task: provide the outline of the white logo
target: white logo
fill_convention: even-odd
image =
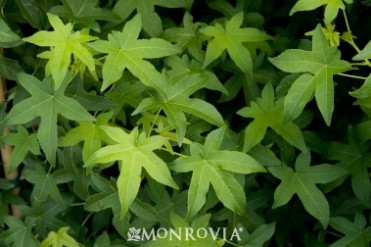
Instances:
[[[128,231],[127,233],[128,241],[139,241],[141,240],[141,236],[140,235],[141,229],[136,229],[135,227],[131,227]]]
[[[216,229],[212,229],[211,227],[204,228],[194,229],[190,227],[184,227],[175,229],[169,228],[171,229],[161,228],[148,230],[144,228],[137,229],[134,227],[130,227],[127,233],[128,241],[139,241],[163,239],[167,239],[171,241],[176,239],[181,240],[189,241],[191,240],[195,241],[198,239],[211,238],[214,240],[221,239],[230,241],[237,240],[241,240],[239,233],[243,231],[243,228],[234,228],[231,234],[227,234],[227,228],[221,227]]]

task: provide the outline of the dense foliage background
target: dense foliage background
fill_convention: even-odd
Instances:
[[[0,24],[1,128],[4,133],[0,138],[3,169],[0,181],[0,246],[303,246],[369,246],[371,239],[370,213],[371,117],[371,42],[371,1],[333,0],[314,1],[310,0],[207,0],[1,0]],[[182,228],[187,226],[196,229],[202,227],[226,227],[229,236],[237,227],[240,231],[241,240],[213,239],[180,240],[126,241],[134,229]]]

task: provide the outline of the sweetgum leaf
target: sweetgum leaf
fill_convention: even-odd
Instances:
[[[213,38],[208,43],[205,58],[203,64],[204,69],[212,62],[222,55],[222,54],[226,49],[230,57],[239,68],[246,74],[252,75],[253,67],[252,58],[250,52],[242,43],[249,42],[258,42],[267,40],[272,38],[268,34],[255,28],[242,28],[240,27],[243,21],[243,12],[240,12],[232,17],[229,21],[227,21],[224,27],[217,23],[213,26],[208,26],[200,29],[200,32]]]
[[[210,184],[212,185],[219,200],[228,208],[234,212],[241,215],[244,214],[246,202],[245,194],[241,186],[233,175],[233,173],[244,174],[248,174],[262,172],[266,171],[264,167],[260,165],[257,161],[248,155],[237,151],[220,151],[218,147],[214,145],[214,142],[220,143],[224,135],[225,127],[212,131],[207,137],[204,146],[197,143],[191,144],[191,156],[177,158],[171,168],[173,170],[182,173],[192,171],[192,177],[190,187],[188,193],[188,217],[192,217],[197,214],[204,205],[206,201],[206,194],[208,193]],[[208,142],[208,138],[213,138],[213,142]]]
[[[100,128],[109,136],[115,144],[109,145],[102,148],[95,152],[85,163],[84,167],[90,167],[97,163],[105,163],[119,161],[121,165],[120,172],[117,182],[119,197],[121,205],[121,216],[124,217],[128,211],[129,207],[133,202],[138,192],[141,180],[142,167],[146,170],[148,175],[150,176],[158,182],[177,189],[178,187],[172,178],[169,170],[165,162],[152,152],[153,150],[161,147],[166,141],[166,139],[160,136],[152,136],[148,138],[143,133],[138,136],[138,131],[136,128],[129,134],[120,128],[107,126],[101,126]]]
[[[36,134],[29,134],[27,130],[23,126],[18,126],[18,130],[17,133],[10,133],[4,136],[0,137],[0,141],[4,143],[9,144],[14,146],[10,159],[9,166],[9,172],[13,172],[22,162],[26,156],[28,152],[30,152],[36,155],[40,155],[39,145],[37,139]]]
[[[143,27],[144,31],[148,33],[152,37],[157,37],[161,34],[162,30],[162,21],[160,17],[156,11],[155,13],[155,5],[168,8],[183,8],[187,6],[186,0],[153,0],[149,1],[145,0],[119,0],[114,7],[114,12],[118,15],[124,20],[128,18],[135,9],[138,14],[142,15],[143,21]]]
[[[297,12],[302,11],[307,11],[316,9],[321,6],[325,5],[325,10],[324,17],[325,23],[331,23],[337,16],[340,9],[345,11],[345,6],[344,1],[348,4],[352,3],[354,1],[352,0],[299,0],[293,7],[290,12],[290,16]]]
[[[330,46],[323,33],[320,25],[318,25],[313,33],[312,46],[312,51],[296,49],[290,49],[285,51],[275,58],[269,58],[270,62],[283,71],[291,73],[308,73],[297,78],[289,90],[288,94],[285,98],[284,109],[284,117],[286,121],[297,118],[314,93],[318,107],[327,125],[331,125],[331,120],[334,107],[334,82],[333,75],[352,69],[351,64],[346,61],[340,59],[340,51],[335,47]]]
[[[301,153],[298,157],[295,164],[295,171],[291,168],[286,166],[270,167],[268,169],[271,174],[282,181],[276,189],[274,195],[274,201],[273,208],[279,207],[288,203],[294,194],[297,194],[307,212],[319,220],[324,228],[326,228],[330,219],[330,211],[328,202],[322,191],[315,185],[318,183],[328,183],[346,174],[346,170],[337,166],[327,164],[323,164],[314,166],[310,166],[310,152],[305,153]]]
[[[26,89],[31,95],[31,97],[24,99],[13,107],[5,119],[5,123],[9,125],[20,124],[26,123],[40,116],[40,123],[37,134],[37,138],[41,147],[45,154],[48,161],[55,167],[56,161],[56,154],[58,139],[57,124],[58,116],[59,114],[71,120],[80,121],[92,121],[94,118],[75,100],[64,95],[64,91],[68,82],[66,79],[57,89],[51,89],[50,86],[52,85],[49,79],[45,78],[42,82],[33,76],[23,73],[19,73],[17,76],[19,84]]]
[[[108,41],[104,40],[99,40],[92,43],[89,45],[96,51],[108,54],[103,65],[103,80],[102,91],[121,78],[124,70],[127,69],[143,83],[148,86],[156,88],[156,84],[159,79],[159,73],[153,65],[143,58],[159,58],[175,54],[180,52],[180,49],[166,41],[158,38],[144,39],[138,39],[138,37],[142,27],[142,17],[138,14],[131,20],[126,23],[122,31],[123,32],[114,31],[108,35]]]
[[[263,90],[261,98],[258,98],[256,102],[252,102],[250,106],[241,109],[236,113],[247,118],[253,118],[254,120],[248,124],[245,130],[244,146],[243,151],[247,152],[261,141],[264,137],[268,127],[272,129],[289,143],[302,151],[306,151],[306,146],[304,140],[303,135],[299,127],[294,122],[283,122],[283,109],[279,101],[275,102],[273,89],[271,85],[267,84]]]
[[[71,23],[64,25],[60,18],[52,14],[48,14],[48,19],[54,30],[55,31],[39,31],[29,37],[23,39],[24,41],[32,43],[39,46],[47,47],[51,47],[48,64],[47,65],[53,78],[57,88],[61,85],[67,74],[71,61],[73,55],[85,65],[86,65],[91,72],[95,73],[95,66],[93,56],[87,46],[87,42],[97,39],[95,37],[91,36],[84,30],[74,32],[73,27]]]

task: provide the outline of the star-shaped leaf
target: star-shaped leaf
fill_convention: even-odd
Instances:
[[[219,150],[225,131],[225,127],[212,131],[207,137],[204,145],[194,143],[190,145],[191,152],[191,156],[178,158],[170,168],[177,172],[193,172],[188,194],[188,216],[193,217],[204,205],[206,201],[206,194],[208,193],[210,184],[212,185],[219,200],[228,208],[234,212],[242,215],[245,211],[246,200],[244,190],[233,175],[234,173],[241,174],[248,174],[260,172],[266,172],[265,168],[250,156],[241,152],[233,151],[221,151]]]
[[[31,231],[32,225],[32,221],[28,220],[25,221],[25,223],[13,216],[9,216],[5,217],[5,222],[8,226],[10,228],[0,234],[1,238],[4,239],[5,243],[9,246],[18,247],[22,247],[26,246],[33,247],[38,247],[40,242],[36,239]]]
[[[228,92],[215,74],[208,70],[204,70],[201,63],[193,59],[189,59],[187,55],[184,55],[181,57],[175,55],[165,58],[165,63],[172,69],[167,72],[175,83],[184,80],[191,75],[198,74],[203,77],[207,80],[205,88],[219,91],[225,94],[228,94]]]
[[[76,101],[64,95],[64,91],[68,82],[66,79],[57,90],[52,89],[53,86],[49,78],[45,78],[42,82],[33,76],[23,73],[19,73],[17,76],[19,84],[26,89],[31,95],[31,97],[25,99],[14,106],[5,119],[5,123],[9,125],[26,123],[40,116],[40,124],[37,134],[37,138],[41,147],[45,154],[48,161],[54,166],[56,162],[56,153],[58,140],[57,123],[58,115],[60,114],[68,119],[78,121],[92,121],[94,118]]]
[[[368,151],[370,146],[369,142],[362,143],[361,141],[356,138],[356,133],[354,127],[349,127],[348,132],[348,144],[337,142],[330,142],[327,146],[328,153],[326,158],[330,160],[335,160],[339,161],[338,166],[348,170],[351,176],[351,186],[354,193],[361,203],[365,205],[370,205],[370,201],[371,185],[370,177],[368,173],[369,167],[371,167],[371,153]]]
[[[128,211],[129,208],[138,193],[141,181],[142,167],[146,170],[148,175],[158,182],[177,189],[178,187],[172,178],[169,170],[165,162],[152,151],[159,148],[168,140],[160,136],[152,136],[147,138],[144,133],[138,134],[138,129],[135,129],[129,134],[117,127],[101,126],[100,128],[111,138],[114,144],[102,148],[95,152],[85,163],[84,167],[90,167],[97,163],[107,163],[116,161],[120,161],[120,173],[117,181],[117,185],[121,207],[121,216],[124,217]]]
[[[18,206],[24,217],[33,221],[33,225],[34,229],[41,238],[46,237],[50,229],[56,229],[67,224],[59,218],[62,212],[68,209],[73,200],[72,196],[68,197],[63,197],[63,202],[57,202],[51,199],[35,204],[31,206],[23,205]]]
[[[82,141],[84,142],[82,152],[83,160],[86,161],[93,153],[101,148],[102,144],[102,140],[104,139],[104,135],[100,127],[103,126],[108,126],[107,123],[112,116],[112,111],[107,113],[102,113],[96,118],[96,122],[82,121],[79,126],[71,129],[68,132],[62,140],[59,145],[62,146],[69,146],[74,145]]]
[[[57,202],[62,202],[63,200],[59,190],[57,184],[60,183],[50,172],[46,173],[43,167],[39,164],[34,167],[27,167],[23,170],[21,179],[22,177],[34,185],[32,191],[31,198],[35,203],[39,203],[45,201],[49,196]]]
[[[243,21],[243,12],[240,12],[232,17],[225,25],[225,28],[217,22],[214,26],[208,26],[199,30],[200,32],[208,36],[213,37],[208,43],[205,58],[203,64],[204,68],[220,56],[226,49],[232,61],[246,74],[252,75],[253,69],[253,64],[251,52],[242,44],[246,42],[261,42],[272,38],[264,32],[254,28],[242,28],[240,27]]]
[[[201,51],[202,49],[202,41],[199,34],[198,30],[201,26],[201,23],[193,23],[193,19],[192,15],[188,12],[186,12],[183,18],[183,27],[174,27],[166,29],[161,37],[171,42],[176,42],[176,44],[182,51],[186,50],[195,58],[199,61],[202,61],[203,55]]]
[[[363,214],[358,211],[355,215],[355,219],[352,223],[349,219],[342,217],[335,217],[330,220],[330,226],[339,232],[345,235],[330,246],[335,247],[352,246],[357,247],[368,247],[371,241],[371,227],[366,227],[367,223],[365,218]]]
[[[160,17],[156,11],[155,13],[155,5],[168,8],[183,8],[187,6],[185,0],[153,0],[149,1],[145,0],[119,0],[114,7],[114,12],[118,15],[124,20],[129,17],[131,13],[132,13],[135,9],[137,13],[142,15],[143,27],[144,31],[152,37],[158,37],[161,33],[163,29],[162,26],[162,21]]]
[[[4,136],[0,137],[0,142],[6,143],[14,146],[10,159],[9,166],[9,172],[15,171],[17,167],[21,164],[28,152],[30,152],[36,155],[40,154],[39,145],[37,139],[36,134],[29,134],[27,130],[23,126],[19,125],[16,133],[10,133]]]
[[[98,0],[60,0],[64,4],[55,6],[51,9],[50,8],[50,13],[57,15],[61,17],[68,17],[73,23],[80,24],[80,23],[84,25],[90,29],[90,28],[97,32],[100,32],[100,26],[96,20],[115,21],[119,21],[119,17],[114,13],[106,9],[100,8],[96,5],[98,5]]]
[[[285,120],[292,120],[299,116],[305,106],[310,99],[314,92],[318,107],[327,125],[331,125],[331,119],[334,108],[334,84],[333,75],[343,72],[352,68],[350,63],[340,59],[340,51],[335,47],[330,46],[323,33],[319,24],[314,31],[312,42],[312,51],[308,51],[297,49],[287,50],[278,56],[270,60],[274,65],[283,71],[291,73],[305,73],[298,78],[291,86],[285,99],[284,108]]]
[[[51,47],[51,50],[45,54],[40,56],[49,58],[46,71],[51,73],[57,88],[59,87],[66,76],[72,59],[71,56],[73,55],[75,59],[79,59],[84,65],[86,65],[91,72],[95,71],[94,59],[92,54],[87,47],[87,42],[97,39],[96,37],[90,36],[86,30],[83,30],[74,32],[73,27],[71,23],[64,25],[60,18],[52,14],[48,14],[49,21],[54,30],[55,31],[39,31],[31,36],[23,39],[25,41],[44,47]]]
[[[66,246],[71,247],[79,247],[80,245],[75,239],[68,234],[69,227],[63,227],[58,230],[58,232],[51,231],[48,235],[46,239],[45,239],[41,242],[40,247],[62,247]]]
[[[184,113],[191,114],[217,126],[223,126],[224,122],[222,117],[215,107],[211,104],[203,100],[196,98],[189,98],[191,94],[204,87],[207,82],[207,77],[205,77],[201,74],[194,74],[183,77],[179,80],[172,81],[175,79],[161,73],[160,81],[162,85],[159,94],[154,95],[144,99],[133,113],[133,115],[150,110],[163,110],[167,117],[168,123],[176,129],[178,136],[178,144],[181,145],[186,132],[187,120]]]
[[[103,40],[99,40],[92,43],[89,45],[96,51],[108,54],[103,65],[103,80],[102,91],[121,78],[124,70],[127,69],[143,83],[148,86],[156,88],[156,83],[159,79],[159,73],[152,64],[143,58],[159,58],[175,54],[180,52],[180,49],[166,41],[158,38],[146,39],[138,39],[142,26],[141,15],[136,15],[133,19],[127,22],[124,27],[122,32],[114,31],[108,35],[108,41]]]
[[[269,171],[272,175],[281,180],[280,184],[276,189],[274,195],[274,203],[273,208],[279,207],[288,203],[295,193],[297,194],[307,212],[319,220],[323,227],[326,228],[329,222],[330,213],[328,201],[321,190],[315,185],[319,183],[322,184],[331,182],[344,175],[347,173],[345,169],[334,165],[322,164],[314,166],[310,166],[311,160],[310,152],[308,151],[305,153],[301,153],[298,157],[295,164],[295,171],[291,168],[284,165],[277,167],[268,167]]]
[[[245,130],[244,148],[243,149],[245,153],[261,142],[265,135],[268,127],[274,130],[278,134],[284,138],[287,142],[305,152],[306,148],[303,135],[299,127],[295,123],[291,122],[283,123],[283,113],[282,100],[274,101],[274,91],[271,84],[267,84],[263,90],[261,98],[259,98],[248,107],[243,108],[236,113],[247,118],[253,118],[254,120],[248,124]]]
[[[290,12],[290,16],[299,11],[308,11],[316,9],[321,6],[325,5],[325,9],[324,18],[325,23],[331,23],[337,16],[340,9],[345,11],[345,6],[344,2],[348,3],[346,4],[350,4],[354,1],[352,0],[299,0],[293,7]]]

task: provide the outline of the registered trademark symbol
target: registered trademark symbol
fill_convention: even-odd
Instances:
[[[239,227],[239,232],[242,232],[243,231],[243,227]]]

